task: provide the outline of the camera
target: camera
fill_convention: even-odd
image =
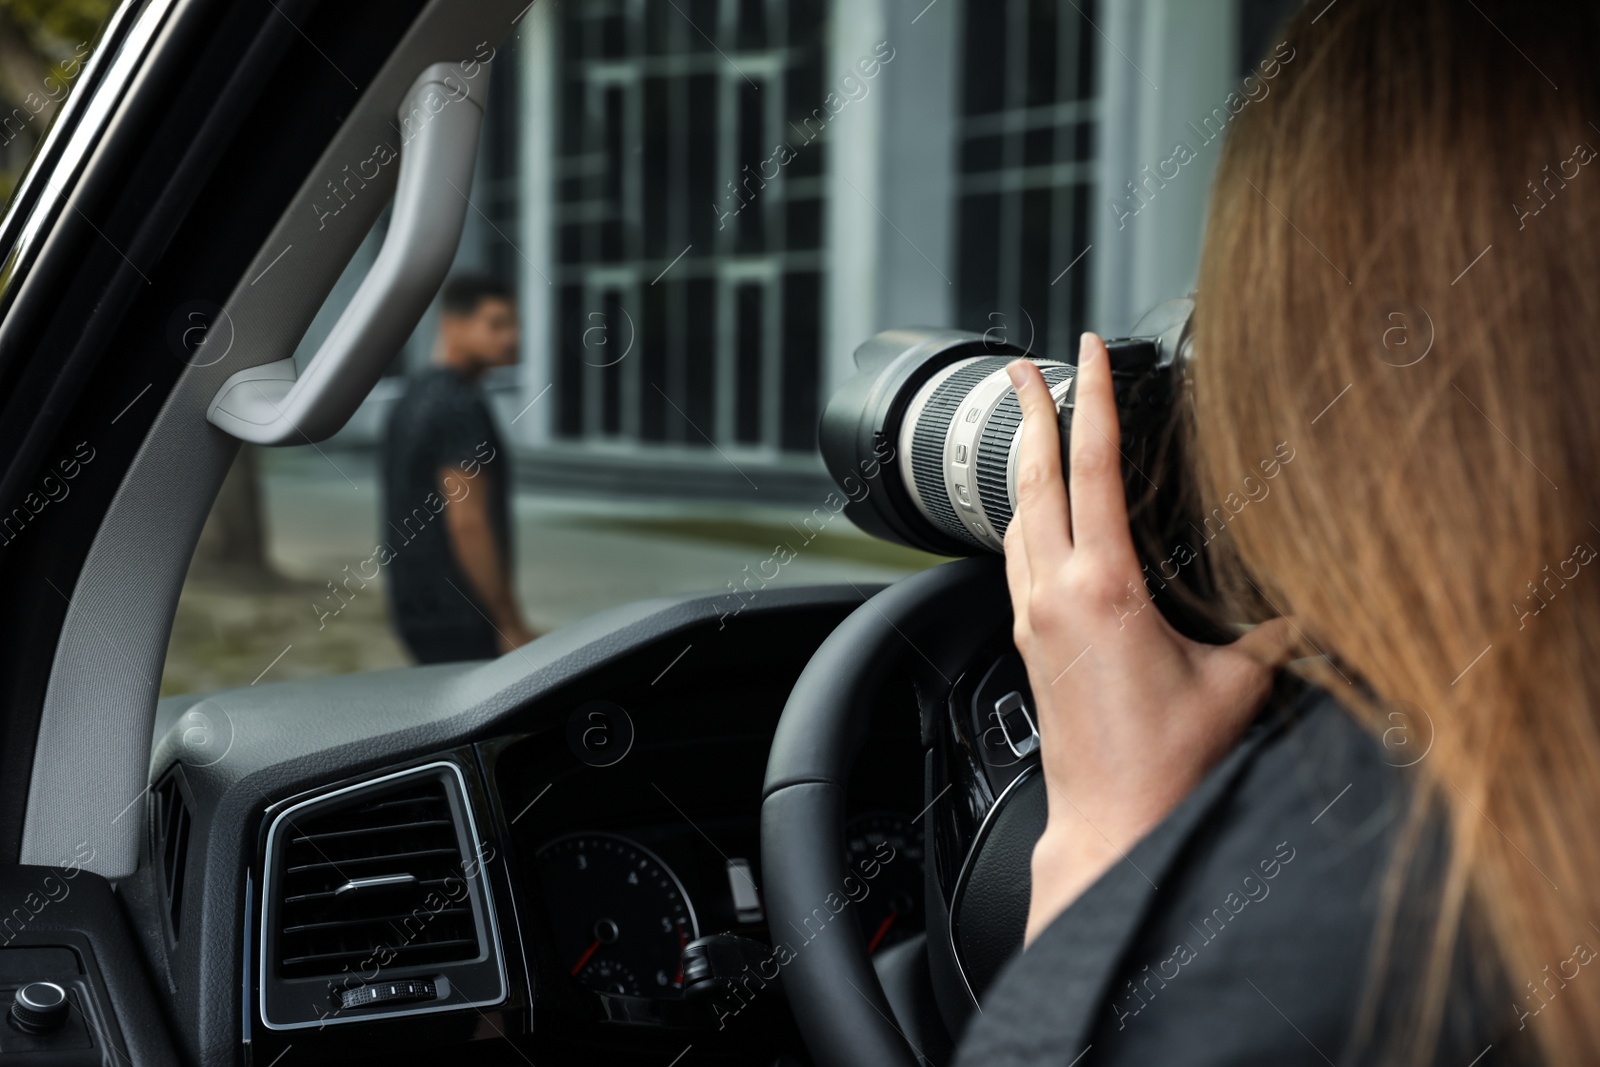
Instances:
[[[883,331],[859,346],[854,353],[857,372],[830,397],[821,420],[820,449],[829,472],[840,483],[875,460],[881,475],[879,490],[850,500],[845,513],[866,532],[916,549],[951,556],[1004,551],[1003,538],[1017,507],[1016,480],[1021,408],[1004,368],[1018,357],[1037,362],[1057,405],[1063,469],[1066,473],[1075,398],[1076,367],[967,331],[914,328]],[[1197,637],[1214,630],[1203,607],[1212,597],[1201,532],[1194,522],[1198,509],[1188,472],[1180,407],[1191,340],[1192,300],[1171,300],[1141,318],[1131,336],[1106,340],[1120,422],[1120,446],[1133,538],[1143,566],[1145,590],[1179,628]]]

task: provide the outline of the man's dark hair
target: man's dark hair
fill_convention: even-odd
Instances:
[[[502,300],[514,304],[514,296],[510,286],[491,276],[479,274],[462,274],[451,277],[441,289],[442,310],[445,314],[455,317],[465,317],[473,315],[485,300]]]

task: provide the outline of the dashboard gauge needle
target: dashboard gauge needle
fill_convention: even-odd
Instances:
[[[882,941],[899,915],[898,910],[892,910],[880,924],[870,941],[868,947],[869,955],[873,953]]]
[[[599,948],[602,942],[597,938],[583,953],[571,970],[571,976],[576,977]]]

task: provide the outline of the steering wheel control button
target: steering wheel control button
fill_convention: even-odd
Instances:
[[[29,1034],[46,1034],[59,1029],[67,1020],[70,1008],[65,989],[54,982],[33,982],[20,987],[15,993],[10,1013],[11,1020],[20,1029]]]
[[[405,1004],[437,999],[439,994],[435,981],[431,979],[405,979],[401,980],[372,982],[355,988],[339,991],[336,995],[341,1008],[348,1010]]]
[[[994,706],[995,714],[1007,744],[1013,754],[1020,759],[1037,751],[1040,745],[1040,737],[1035,723],[1020,693],[1013,690],[997,700]]]

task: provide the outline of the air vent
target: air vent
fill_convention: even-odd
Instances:
[[[365,1019],[500,1001],[504,986],[490,895],[484,883],[483,862],[460,771],[453,763],[437,763],[343,789],[292,806],[276,817],[269,832],[263,937],[263,1019],[274,1028]],[[392,1012],[353,1009],[351,991],[385,979],[444,977],[439,1001]],[[491,1000],[472,999],[493,991]]]
[[[179,938],[185,872],[191,820],[190,812],[178,773],[174,771],[165,777],[152,791],[151,821],[152,825],[152,860],[159,868],[166,901],[171,937],[175,941]]]
[[[466,862],[444,783],[436,779],[401,783],[360,796],[345,806],[285,821],[280,882],[279,974],[287,978],[339,975],[368,968],[374,958],[389,958],[393,966],[446,963],[472,959],[481,953],[470,899],[464,892],[446,893],[451,885],[465,886],[461,874]]]

